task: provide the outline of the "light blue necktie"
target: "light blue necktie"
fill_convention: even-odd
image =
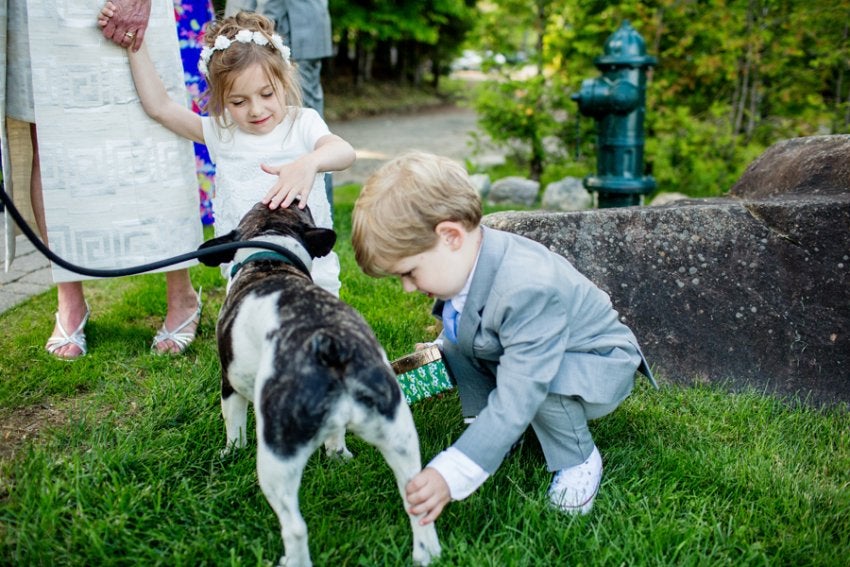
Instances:
[[[442,318],[445,337],[453,343],[457,343],[457,325],[459,314],[452,304],[451,300],[447,300],[444,304],[442,312]]]

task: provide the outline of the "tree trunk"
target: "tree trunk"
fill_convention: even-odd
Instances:
[[[749,142],[753,135],[757,124],[760,111],[761,94],[759,69],[756,63],[753,72],[753,82],[750,91],[750,99],[746,131],[747,141]]]
[[[656,55],[660,53],[662,37],[663,37],[664,21],[664,10],[662,6],[659,6],[656,16],[656,29],[652,44],[652,49],[651,53]],[[646,79],[648,85],[652,82],[654,67],[651,66],[646,69]]]
[[[843,95],[842,96],[844,72],[846,63],[839,63],[838,75],[836,83],[835,98],[836,110],[840,112]],[[848,101],[845,109],[844,124],[845,129],[850,123],[850,92],[848,92]],[[850,36],[850,24],[845,23],[842,35],[842,45],[847,45],[848,36]]]
[[[733,135],[737,135],[741,132],[746,103],[749,93],[750,67],[750,62],[748,54],[744,56],[743,67],[739,77],[739,85],[737,89],[738,98],[734,102],[734,118],[732,128]]]

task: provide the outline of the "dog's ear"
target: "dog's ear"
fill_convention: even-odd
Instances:
[[[336,234],[333,230],[324,228],[310,228],[303,235],[303,240],[308,251],[312,258],[317,258],[325,256],[331,252],[336,240]]]
[[[232,261],[236,252],[236,248],[229,250],[209,253],[198,258],[206,266],[214,267]],[[239,239],[237,230],[234,230],[225,235],[211,239],[202,243],[198,250],[202,250],[210,248],[217,245],[235,242]]]

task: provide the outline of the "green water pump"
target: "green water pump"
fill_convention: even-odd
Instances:
[[[604,74],[599,78],[584,80],[579,93],[572,94],[572,99],[578,102],[580,113],[595,118],[597,129],[597,174],[586,177],[583,181],[585,188],[598,193],[598,207],[604,208],[640,205],[641,196],[655,190],[656,184],[653,178],[644,174],[644,131],[646,70],[657,63],[656,58],[646,55],[645,41],[628,21],[624,21],[618,30],[609,37],[604,47],[604,54],[594,60],[595,66]]]

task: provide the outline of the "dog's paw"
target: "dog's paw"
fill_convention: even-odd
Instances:
[[[414,565],[424,567],[430,565],[431,562],[439,558],[441,550],[438,543],[436,550],[427,550],[423,548],[415,549],[413,555],[413,561]]]
[[[327,438],[324,443],[325,452],[328,457],[336,459],[349,460],[353,458],[353,454],[348,450],[345,441],[344,429],[340,431],[336,432]]]
[[[237,443],[231,443],[224,448],[219,451],[219,457],[223,459],[229,458],[235,456],[238,451],[240,447]]]
[[[418,566],[426,566],[439,557],[441,553],[441,548],[434,523],[420,528],[414,535],[413,558],[414,564]]]
[[[349,451],[345,445],[339,447],[334,447],[326,446],[326,454],[329,458],[346,461],[353,459],[353,454]]]
[[[296,559],[290,559],[285,555],[281,556],[277,564],[277,567],[312,567],[312,562],[309,556],[306,558],[306,562],[300,562]]]

